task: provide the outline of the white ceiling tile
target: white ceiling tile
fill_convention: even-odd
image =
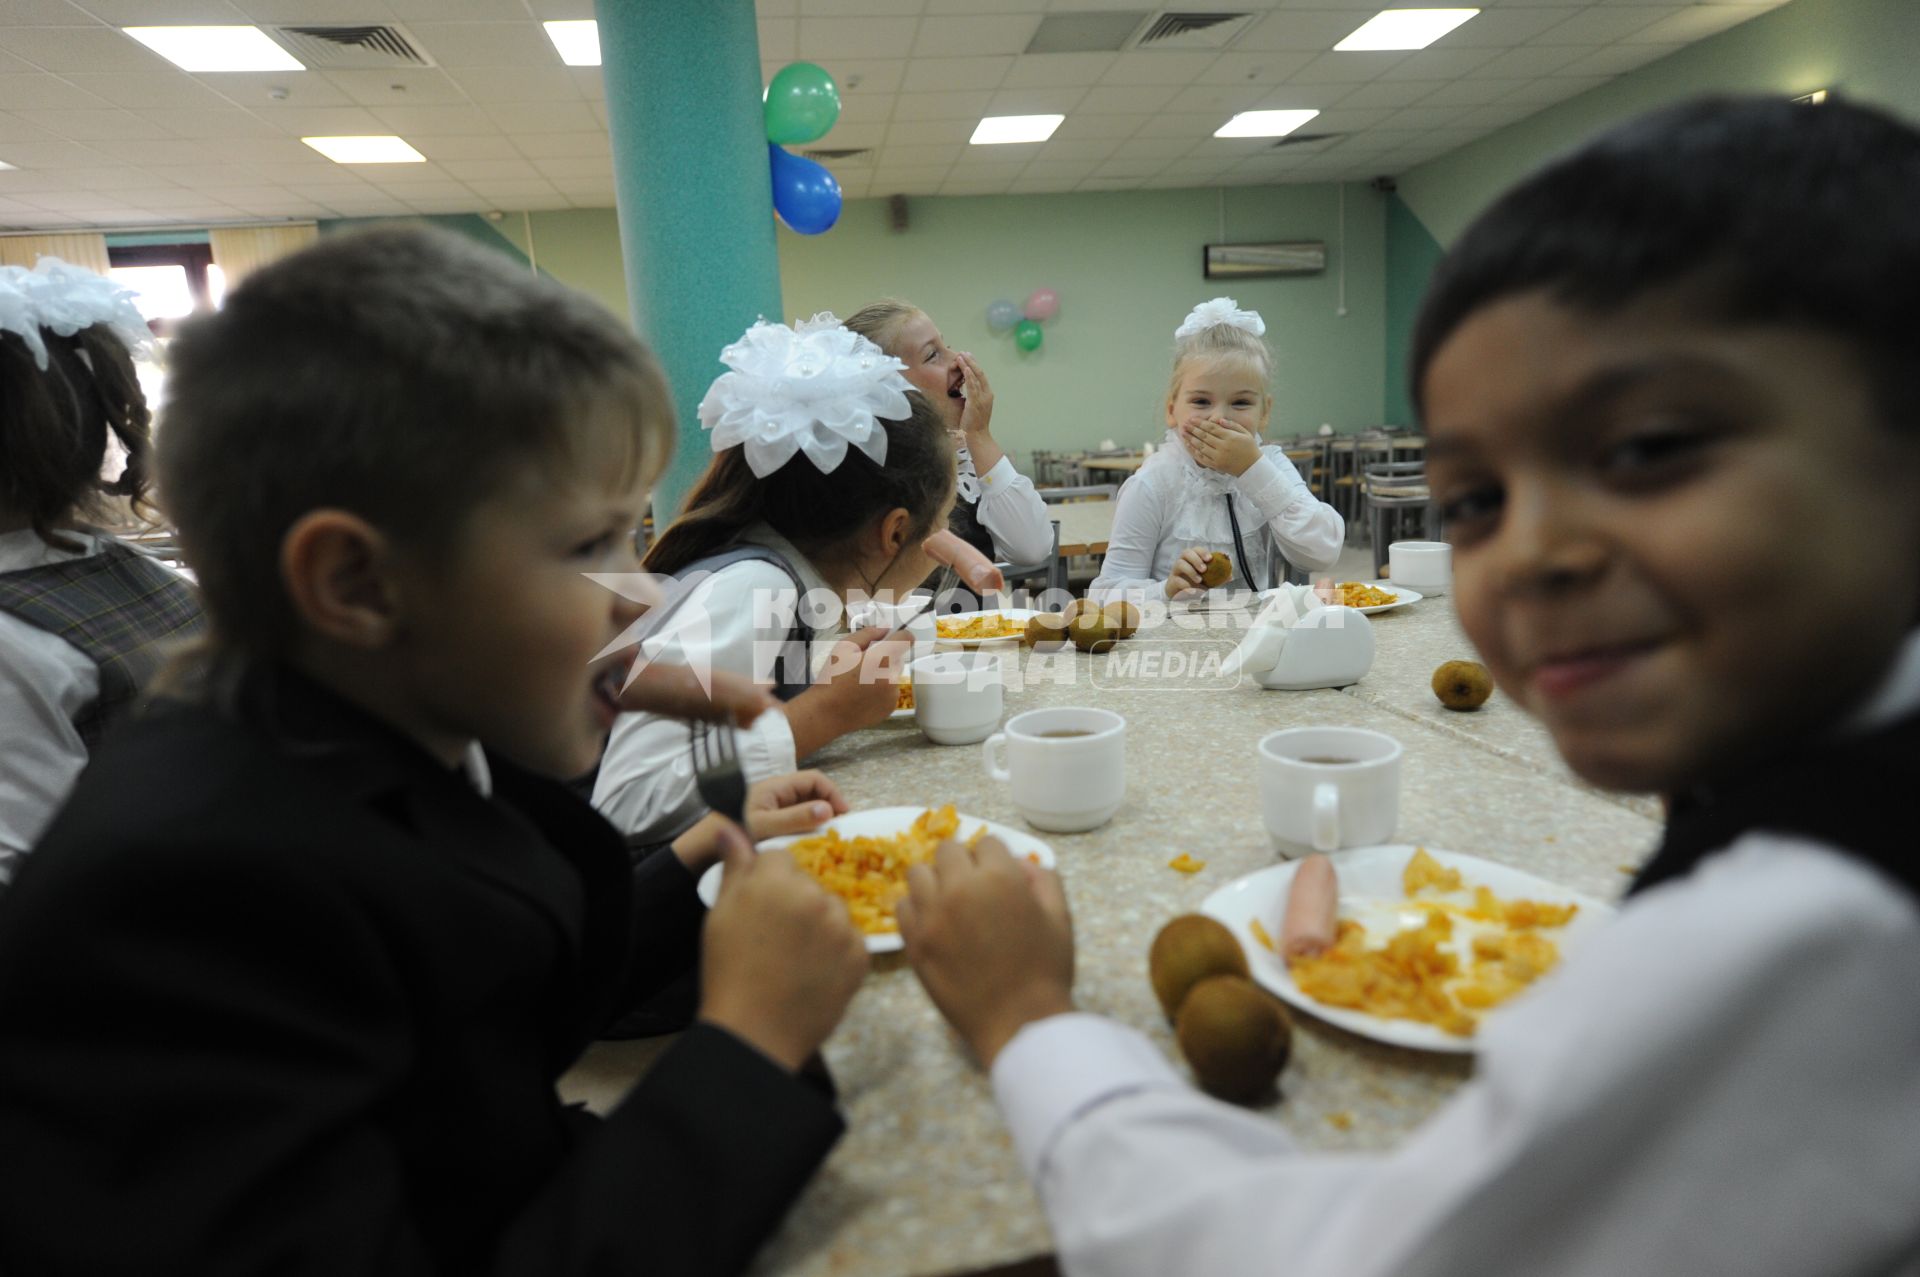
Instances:
[[[1538,109],[1531,106],[1512,104],[1497,104],[1469,108],[1456,122],[1460,126],[1492,131],[1506,126],[1535,113]]]
[[[1607,82],[1607,77],[1588,77],[1559,76],[1534,80],[1502,99],[1503,103],[1543,106],[1571,98]]]
[[[1007,88],[1091,86],[1111,67],[1117,55],[1112,52],[1079,53],[1027,54],[1015,57],[1001,87]]]
[[[523,0],[385,0],[386,5],[396,16],[412,25],[417,22],[526,22],[528,12]]]
[[[32,27],[0,26],[0,47],[48,72],[93,72],[121,70],[138,73],[162,72],[172,65],[120,31],[103,27]]]
[[[1088,90],[1079,107],[1081,113],[1093,115],[1136,114],[1161,110],[1182,90],[1172,85],[1146,86],[1128,87],[1100,86]]]
[[[1396,111],[1384,123],[1384,128],[1391,129],[1431,130],[1453,125],[1468,108],[1452,106],[1433,106],[1421,104]]]
[[[611,146],[609,136],[604,132],[548,133],[527,135],[512,139],[515,154],[535,159],[548,158],[598,158],[611,162]],[[464,158],[511,158],[511,155],[472,155]]]
[[[498,160],[449,160],[441,166],[453,178],[471,184],[480,181],[530,181],[538,179],[540,175],[531,162],[523,159]]]
[[[1184,87],[1199,80],[1221,55],[1211,52],[1165,51],[1133,51],[1120,54],[1101,79],[1101,85],[1138,86],[1167,85]]]
[[[930,194],[936,191],[948,171],[946,165],[933,167],[877,169],[870,181],[871,189],[878,192],[913,194]]]
[[[522,155],[510,138],[497,134],[456,136],[418,135],[412,140],[416,148],[434,162],[451,159],[512,159]],[[596,134],[602,150],[606,149],[606,137]],[[561,135],[545,135],[539,140],[548,141]]]
[[[612,178],[612,159],[609,155],[600,157],[588,156],[565,156],[533,159],[533,165],[540,174],[547,178]]]
[[[178,137],[197,140],[243,137],[275,137],[284,136],[272,124],[242,109],[228,106],[223,109],[178,108],[150,109],[139,112],[143,117]]]
[[[1025,195],[1048,194],[1060,191],[1062,184],[1058,178],[1050,176],[1035,177],[1031,176],[1024,176],[1007,185],[1006,194],[1017,195]]]
[[[461,105],[398,107],[381,108],[372,112],[379,125],[371,131],[378,133],[395,132],[405,137],[450,136],[469,136],[497,131],[497,123],[478,107]]]
[[[1528,81],[1524,79],[1495,79],[1476,76],[1441,85],[1425,95],[1412,100],[1424,105],[1447,106],[1480,106],[1501,101],[1509,94],[1521,89]],[[1384,87],[1381,85],[1365,86],[1370,89]]]
[[[28,196],[40,192],[55,192],[71,189],[57,170],[20,170],[16,171],[0,171],[0,196],[15,197]],[[4,159],[10,148],[0,146],[0,160]]]
[[[1381,126],[1394,111],[1390,108],[1359,108],[1343,106],[1316,117],[1299,131],[1306,133],[1354,133]]]
[[[590,104],[583,102],[528,102],[485,107],[485,112],[501,128],[512,135],[550,133],[578,133],[595,129],[599,122]]]
[[[229,108],[230,102],[189,76],[175,71],[121,74],[99,73],[69,73],[60,77],[70,84],[115,105],[138,108]]]
[[[181,187],[149,187],[124,191],[120,197],[141,208],[160,210],[188,208],[207,204],[206,196],[197,191]]]
[[[1239,53],[1267,50],[1290,51],[1327,51],[1357,28],[1365,19],[1351,11],[1310,10],[1280,10],[1255,23],[1234,42],[1234,50]]]
[[[447,73],[433,69],[401,69],[397,70],[330,70],[324,75],[353,101],[361,105],[379,107],[459,103],[467,100],[466,91]],[[488,74],[504,77],[527,73],[504,68],[497,68]]]
[[[1293,72],[1306,65],[1315,56],[1312,52],[1269,50],[1249,52],[1231,52],[1223,54],[1206,72],[1207,82],[1241,82],[1270,87],[1282,84]]]
[[[0,110],[31,109],[100,108],[111,104],[105,100],[48,73],[0,75]]]
[[[886,123],[847,123],[843,120],[835,125],[833,131],[809,146],[827,149],[869,148],[881,145],[884,141],[888,126]]]
[[[1489,9],[1450,33],[1436,46],[1449,49],[1468,48],[1509,48],[1517,46],[1564,20],[1568,16],[1564,9],[1537,7]]]
[[[99,21],[83,11],[83,7],[70,4],[63,0],[9,0],[5,16],[10,25],[33,26],[80,26],[99,25]]]
[[[275,164],[324,170],[333,167],[332,161],[292,138],[232,138],[206,142],[206,146],[224,161],[254,165]]]
[[[1319,56],[1289,76],[1290,83],[1299,85],[1352,84],[1371,82],[1411,56],[1402,52],[1330,52]]]
[[[344,181],[329,182],[300,182],[287,184],[287,191],[296,196],[322,203],[343,199],[348,200],[373,197],[377,193],[374,187],[360,180]]]
[[[1603,45],[1626,38],[1656,22],[1684,12],[1685,5],[1648,6],[1630,5],[1597,5],[1572,12],[1561,22],[1536,35],[1530,43],[1549,45]]]
[[[560,193],[551,183],[537,179],[522,181],[475,181],[468,184],[475,193],[498,204],[521,206],[560,199]]]
[[[288,194],[283,187],[268,185],[202,188],[202,194],[208,199],[241,208],[256,202],[268,202],[287,198]]]
[[[778,16],[796,16],[799,11],[799,0],[756,0],[755,7],[757,15],[761,17]]]
[[[1575,76],[1617,76],[1662,58],[1679,49],[1679,45],[1622,43],[1602,48],[1560,69],[1557,74]]]
[[[573,179],[558,179],[553,182],[557,190],[577,205],[583,207],[612,207],[616,201],[615,188],[612,183],[588,181]]]
[[[110,158],[138,159],[138,154],[121,155],[122,150],[138,151],[142,147],[164,147],[173,144],[167,141],[138,142],[103,139],[96,145],[85,145],[67,140],[9,143],[0,152],[0,158],[22,169],[47,169],[99,167]]]
[[[847,17],[858,18],[892,16],[918,16],[923,10],[925,0],[801,0],[798,11],[808,17]],[[981,7],[976,1],[970,6],[976,10]]]
[[[489,208],[488,202],[476,194],[470,193],[464,196],[456,197],[425,199],[403,203],[395,202],[389,206],[357,212],[355,216],[388,215],[411,213],[429,216],[467,214],[484,211]]]
[[[1209,137],[1224,121],[1214,114],[1161,114],[1152,117],[1135,132],[1134,136],[1146,138],[1161,137],[1189,138],[1196,141]]]
[[[37,68],[30,63],[11,54],[0,52],[0,75],[25,74],[33,74],[37,72]]]
[[[969,56],[958,57],[916,58],[908,63],[901,87],[906,92],[936,92],[943,91],[993,89],[1000,86],[1014,59],[1009,56]]]
[[[316,21],[377,22],[394,21],[397,17],[382,0],[358,0],[345,12],[341,6],[329,5],[324,9],[314,0],[230,0],[244,13],[259,23],[310,23]]]
[[[924,143],[936,145],[966,143],[977,121],[963,120],[897,120],[888,127],[887,142],[888,147]]]
[[[1170,112],[1183,113],[1208,113],[1216,115],[1223,124],[1234,113],[1250,108],[1268,89],[1264,86],[1242,83],[1223,84],[1207,83],[1178,91],[1167,103],[1165,109]]]
[[[61,212],[110,214],[131,207],[123,202],[90,192],[80,191],[40,193],[34,197],[35,202],[48,209]]]
[[[961,158],[971,147],[963,143],[910,143],[884,146],[876,155],[876,168],[905,168],[938,167],[943,171]]]
[[[562,66],[557,52],[541,27],[531,22],[457,22],[435,23],[409,22],[408,28],[440,67],[451,68],[502,66]]]
[[[922,93],[902,93],[896,98],[893,114],[893,121],[951,120],[964,119],[977,122],[987,111],[993,95],[988,91],[974,92]]]
[[[115,197],[137,203],[124,193],[134,189],[155,187],[161,183],[153,174],[129,165],[61,170],[61,177],[70,186],[79,190],[113,192]]]
[[[369,165],[341,165],[336,168],[360,177],[381,188],[397,188],[403,186],[453,180],[452,175],[438,163],[422,163],[377,164]]]
[[[915,57],[935,58],[1022,53],[1030,42],[1041,20],[1037,14],[994,14],[983,16],[935,16],[922,19],[913,51]]]
[[[149,167],[156,175],[181,186],[195,190],[203,190],[210,187],[237,185],[255,180],[249,170],[241,166],[209,162],[174,164],[163,164],[155,160]]]
[[[902,85],[909,62],[905,59],[893,58],[854,59],[838,60],[830,71],[840,90],[844,106],[852,98],[866,96],[884,96],[898,91]]]
[[[1428,47],[1411,53],[1402,61],[1383,72],[1380,78],[1388,80],[1456,80],[1473,74],[1494,56],[1495,50],[1483,48]]]
[[[757,21],[757,40],[759,56],[762,60],[770,60],[780,64],[792,61],[796,55],[798,36],[798,21],[792,18],[764,19]]]
[[[56,110],[24,110],[17,112],[20,118],[70,140],[85,141],[107,138],[150,138],[171,136],[166,130],[148,120],[144,115],[118,109],[60,109]]]
[[[1061,189],[1089,176],[1100,166],[1102,160],[1066,160],[1042,161],[1032,163],[1021,179],[1043,176],[1062,185],[1054,188]]]
[[[391,130],[365,108],[336,106],[290,108],[261,113],[261,117],[287,136],[295,137],[318,136],[360,136],[386,133]]]
[[[568,67],[567,72],[574,82],[582,97],[592,100],[604,100],[605,95],[604,81],[599,67]]]
[[[1302,85],[1280,87],[1267,91],[1251,105],[1253,109],[1325,109],[1358,86],[1346,85]]]
[[[994,116],[1049,114],[1069,115],[1079,109],[1089,90],[1081,87],[1065,87],[1050,89],[1036,88],[1032,89],[1000,90],[993,95],[987,113]]]
[[[1438,82],[1395,81],[1382,79],[1367,84],[1355,86],[1338,93],[1328,95],[1329,100],[1341,108],[1371,108],[1402,107],[1421,100],[1443,86]]]
[[[1639,30],[1625,39],[1634,43],[1677,44],[1693,42],[1729,29],[1765,10],[1750,5],[1734,4],[1701,4]]]
[[[609,110],[606,102],[602,100],[589,103],[596,119],[602,128],[606,128],[609,124]]]
[[[1131,136],[1153,116],[1146,114],[1086,114],[1084,104],[1082,112],[1069,116],[1052,136],[1056,139],[1123,139]]]
[[[243,163],[255,180],[266,181],[276,184],[307,183],[331,183],[353,176],[354,168],[336,164],[313,152],[311,160],[295,161],[269,159],[248,159],[223,152],[221,158]]]
[[[1204,159],[1222,164],[1230,163],[1236,156],[1269,147],[1271,139],[1240,139],[1231,141],[1208,138],[1202,140],[1180,137],[1136,137],[1122,142],[1109,158],[1116,161],[1125,160],[1160,163],[1186,158]]]
[[[1109,157],[1121,144],[1119,139],[1062,140],[1055,138],[1044,145],[1035,162],[1048,163],[1059,161],[1098,161]]]
[[[800,21],[797,56],[819,62],[852,58],[905,58],[911,53],[919,21],[915,18],[884,18],[864,19],[803,17]]]
[[[1478,74],[1490,79],[1537,77],[1550,76],[1596,51],[1591,47],[1529,46],[1502,52],[1482,67]]]
[[[225,99],[255,110],[297,109],[326,106],[348,106],[354,103],[345,91],[318,72],[292,72],[209,74],[187,77]]]
[[[59,140],[50,131],[27,121],[12,113],[0,112],[0,143],[11,141],[28,141]]]
[[[1016,176],[1035,158],[1044,145],[1040,143],[969,147],[954,168],[955,174],[995,173],[1005,171]]]
[[[249,19],[241,10],[224,0],[165,0],[164,7],[153,0],[78,0],[76,7],[100,22],[112,26],[122,26],[154,24],[163,14],[165,23],[171,25],[213,25],[246,23]],[[10,9],[20,1],[11,0]]]
[[[578,20],[593,19],[595,15],[593,0],[529,0],[529,6],[535,17],[541,20]]]

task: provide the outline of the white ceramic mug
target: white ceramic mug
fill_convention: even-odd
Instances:
[[[1389,544],[1389,563],[1390,583],[1404,586],[1423,595],[1445,594],[1451,583],[1451,547],[1447,542],[1427,541],[1402,541]]]
[[[995,780],[1009,784],[1013,803],[1024,819],[1036,829],[1053,832],[1076,832],[1094,829],[1111,819],[1123,803],[1125,792],[1125,720],[1121,715],[1104,709],[1065,707],[1027,711],[1010,718],[1003,731],[993,734],[982,747],[986,773]]]
[[[1339,727],[1307,727],[1274,732],[1261,740],[1257,748],[1263,820],[1277,850],[1287,856],[1307,849],[1323,852],[1390,842],[1397,824],[1399,786],[1403,748],[1394,738],[1371,730]]]
[[[1005,678],[1001,658],[996,654],[951,651],[914,660],[907,666],[913,687],[915,719],[926,736],[937,744],[974,744],[987,738],[999,724],[1004,708]]]

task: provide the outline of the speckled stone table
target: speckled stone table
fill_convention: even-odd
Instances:
[[[1658,832],[1646,815],[1566,782],[1513,743],[1474,739],[1472,730],[1498,735],[1498,707],[1475,729],[1453,729],[1416,705],[1392,705],[1394,691],[1455,636],[1409,624],[1419,605],[1378,628],[1379,684],[1343,692],[1269,692],[1191,672],[1230,648],[1231,636],[1182,636],[1178,643],[1133,642],[1106,656],[1066,653],[1024,668],[1006,711],[1084,703],[1113,709],[1127,718],[1127,800],[1111,824],[1087,834],[1050,836],[1074,909],[1079,959],[1076,995],[1081,1006],[1142,1028],[1177,1061],[1177,1051],[1147,982],[1146,953],[1156,929],[1235,878],[1276,863],[1259,815],[1253,750],[1261,735],[1289,726],[1342,724],[1390,732],[1406,746],[1399,838],[1498,860],[1603,898],[1616,898]],[[1045,1222],[994,1107],[989,1083],[956,1043],[898,954],[882,956],[825,1051],[850,1125],[847,1135],[756,1263],[756,1272],[855,1277],[972,1271],[1049,1251]],[[1467,1060],[1381,1046],[1299,1016],[1295,1051],[1269,1115],[1311,1149],[1369,1150],[1389,1147],[1438,1107],[1470,1070]],[[1003,787],[984,776],[978,747],[935,747],[905,720],[845,737],[816,756],[858,807],[952,802],[968,814],[1021,826]],[[568,1095],[601,1105],[616,1100],[660,1048],[638,1042],[597,1047],[562,1086]],[[1192,877],[1166,867],[1182,851],[1208,863]],[[1162,650],[1149,678],[1145,653]]]

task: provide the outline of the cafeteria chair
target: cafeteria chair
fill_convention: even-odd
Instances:
[[[1389,522],[1400,539],[1404,537],[1406,521],[1412,512],[1419,511],[1423,538],[1433,540],[1440,539],[1441,519],[1426,479],[1424,461],[1374,463],[1365,468],[1363,489],[1366,506],[1368,535],[1377,577],[1385,571],[1386,551],[1389,545]]]
[[[1044,578],[1044,588],[1064,590],[1069,586],[1066,564],[1060,554],[1060,526],[1057,519],[1051,522],[1052,532],[1052,550],[1047,558],[1031,564],[1014,564],[1010,562],[995,563],[1010,590],[1016,581],[1030,581],[1037,578]]]
[[[1086,483],[1077,485],[1056,487],[1038,490],[1043,502],[1049,504],[1088,500],[1109,500],[1114,498],[1120,485],[1112,483]]]

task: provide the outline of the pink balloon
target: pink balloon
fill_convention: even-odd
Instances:
[[[1036,290],[1027,298],[1023,311],[1024,317],[1035,322],[1043,322],[1054,317],[1058,312],[1060,301],[1057,293],[1052,288],[1041,288]]]

